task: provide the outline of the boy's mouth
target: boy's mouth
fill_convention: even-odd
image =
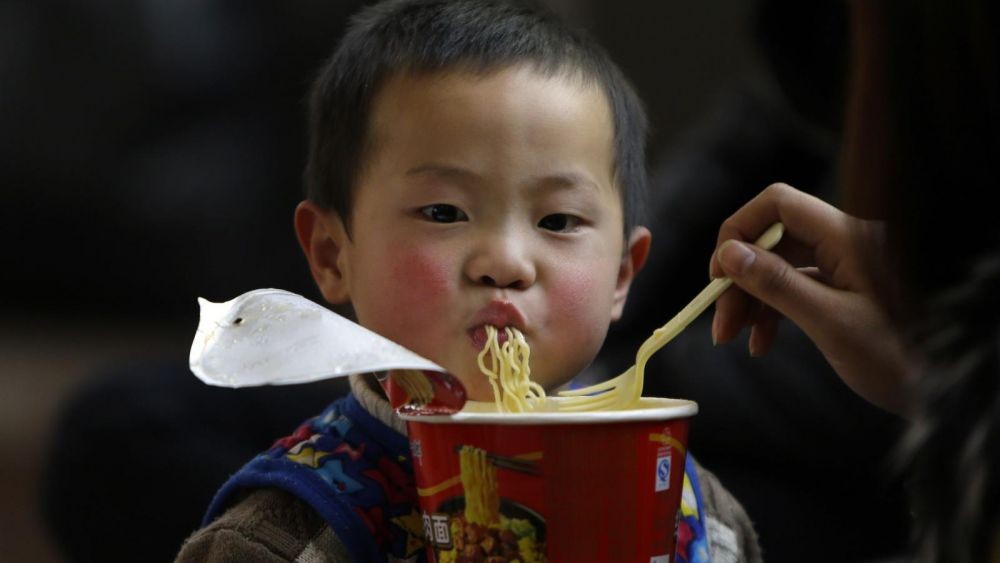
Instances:
[[[487,325],[480,325],[468,331],[474,348],[478,351],[481,351],[485,346],[488,339],[486,328]],[[497,340],[501,345],[507,341],[508,337],[504,328],[506,327],[496,327],[497,331]]]
[[[474,315],[471,325],[467,330],[473,346],[478,350],[482,350],[487,342],[486,326],[490,325],[495,327],[498,331],[497,338],[501,344],[507,341],[507,335],[504,329],[508,327],[519,329],[523,332],[526,323],[520,311],[510,301],[493,300]]]

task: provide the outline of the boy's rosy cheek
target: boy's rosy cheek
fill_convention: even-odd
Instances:
[[[592,269],[579,267],[563,270],[559,278],[559,282],[549,289],[549,299],[552,317],[576,323],[592,323],[599,319],[593,319],[595,305],[601,304],[600,285]]]
[[[397,250],[389,258],[392,265],[391,272],[393,279],[391,285],[396,295],[385,297],[401,305],[417,310],[440,305],[439,300],[447,296],[450,282],[450,271],[441,256],[410,248]]]

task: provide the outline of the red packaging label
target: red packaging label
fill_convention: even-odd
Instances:
[[[605,561],[672,561],[674,524],[682,489],[688,418],[666,420],[619,422],[608,424],[567,424],[511,425],[408,422],[418,490],[431,561]],[[481,449],[495,472],[495,494],[499,496],[500,523],[484,527],[466,515],[466,496],[483,490],[482,482],[463,483],[459,454],[463,447]]]

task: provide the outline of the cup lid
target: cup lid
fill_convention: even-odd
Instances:
[[[559,411],[558,403],[565,399],[558,397],[548,397],[541,409],[526,413],[499,413],[494,402],[468,401],[460,412],[448,415],[398,413],[403,420],[423,423],[527,425],[578,424],[600,424],[663,420],[691,417],[698,413],[698,405],[694,401],[670,398],[642,397],[635,408],[623,410],[576,412]]]

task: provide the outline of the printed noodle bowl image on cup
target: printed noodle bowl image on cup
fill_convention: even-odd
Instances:
[[[673,561],[675,520],[681,500],[689,421],[698,411],[697,403],[685,400],[645,397],[635,409],[598,412],[558,412],[559,398],[550,397],[539,411],[513,414],[497,413],[494,403],[468,402],[461,412],[449,415],[399,414],[407,423],[424,528],[432,561],[502,561],[541,562],[572,561],[640,561],[657,563]]]

